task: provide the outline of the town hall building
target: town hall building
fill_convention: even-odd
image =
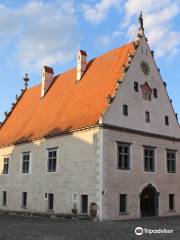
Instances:
[[[25,87],[17,98],[10,111],[5,113],[5,118],[0,127],[0,211],[17,212],[25,213],[62,215],[71,214],[75,216],[82,215],[90,215],[100,220],[137,218],[152,216],[172,216],[180,214],[180,127],[164,82],[156,65],[153,54],[149,47],[144,32],[142,14],[139,18],[140,25],[137,40],[112,50],[88,62],[86,51],[78,50],[77,67],[55,76],[52,68],[45,66],[43,67],[41,84],[30,88],[27,87],[28,76],[25,77]]]

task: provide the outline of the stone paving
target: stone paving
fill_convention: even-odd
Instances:
[[[73,220],[56,218],[34,217],[11,216],[9,215],[0,215],[0,240],[120,240],[153,239],[159,239],[180,240],[180,217],[154,218],[146,218],[137,220],[119,221],[92,222],[85,220]],[[142,227],[144,231],[148,231],[144,229],[160,229],[173,230],[173,233],[160,233],[142,234],[141,236],[137,236],[134,231],[136,227]]]

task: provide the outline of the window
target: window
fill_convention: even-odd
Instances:
[[[123,114],[124,116],[128,116],[128,106],[127,105],[123,105]]]
[[[127,194],[120,194],[120,201],[119,212],[122,213],[126,213],[127,211]]]
[[[22,208],[26,208],[27,206],[27,192],[23,192],[22,195]]]
[[[137,92],[139,91],[139,86],[138,82],[134,82],[134,91]]]
[[[6,157],[4,159],[3,172],[3,174],[8,174],[9,166],[9,159],[10,158]]]
[[[154,98],[157,98],[158,96],[156,87],[155,89],[154,87],[153,92]]]
[[[167,116],[165,116],[165,125],[169,125],[169,117]]]
[[[7,202],[7,193],[8,192],[4,191],[3,192],[2,205],[5,206],[6,206]]]
[[[169,194],[169,209],[170,211],[175,210],[175,195],[173,194]]]
[[[88,212],[88,195],[81,195],[81,213],[83,214],[87,214]]]
[[[54,204],[54,194],[50,193],[48,195],[48,210],[51,210],[49,211],[53,210]]]
[[[23,153],[22,154],[22,173],[29,173],[29,166],[30,156],[30,152],[25,152]]]
[[[144,147],[144,169],[145,171],[149,171],[151,172],[155,171],[155,149],[151,147]]]
[[[130,144],[118,143],[117,148],[118,146],[118,167],[119,169],[123,169],[127,170],[130,169]]]
[[[176,171],[176,151],[171,150],[167,150],[166,153],[167,167],[167,172],[171,173],[175,173]]]
[[[48,152],[48,172],[52,172],[56,171],[57,156],[57,149],[49,149]]]
[[[147,110],[145,113],[145,121],[148,123],[150,123],[150,114]]]

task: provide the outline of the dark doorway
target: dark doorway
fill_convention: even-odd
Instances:
[[[81,195],[81,213],[83,214],[87,214],[88,212],[88,195]]]
[[[54,194],[50,193],[48,195],[48,208],[49,210],[53,210]]]
[[[154,187],[150,184],[146,187],[145,187],[140,195],[140,207],[141,217],[157,216],[158,215],[159,201],[159,194]]]

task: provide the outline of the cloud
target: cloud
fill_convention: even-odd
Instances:
[[[89,4],[84,4],[83,7],[84,17],[89,21],[93,23],[98,24],[104,20],[108,13],[112,8],[118,9],[120,6],[120,0],[101,0],[93,6]]]
[[[73,57],[74,51],[77,47],[79,38],[77,32],[78,20],[73,3],[71,0],[63,1],[54,1],[52,5],[51,1],[46,3],[44,2],[35,0],[28,2],[19,8],[8,8],[4,6],[0,5],[0,41],[4,39],[5,37],[14,44],[14,42],[16,51],[14,56],[14,60],[26,69],[37,70],[43,65],[61,64],[67,62]]]
[[[144,1],[140,0],[128,0],[125,4],[125,18],[124,23],[121,28],[128,30],[128,36],[130,36],[130,32],[135,29],[135,25],[133,23],[135,18],[139,15],[140,11],[143,11],[144,24],[145,28],[145,32],[148,38],[151,47],[155,49],[156,56],[161,57],[168,56],[169,59],[171,54],[174,56],[177,53],[180,46],[180,32],[172,30],[173,25],[173,21],[176,16],[180,13],[180,4],[178,0],[162,0],[164,1],[148,0]]]

